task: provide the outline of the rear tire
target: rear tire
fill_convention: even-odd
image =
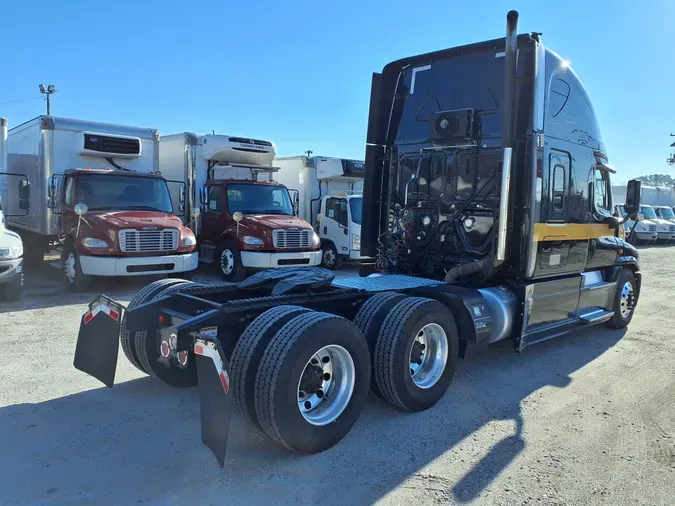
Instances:
[[[250,424],[263,431],[255,409],[255,382],[262,357],[270,341],[279,330],[283,326],[291,319],[310,310],[302,307],[289,305],[271,308],[258,316],[250,323],[244,332],[239,338],[234,348],[230,365],[230,374],[233,393],[233,403],[235,411]]]
[[[135,347],[140,365],[146,370],[149,375],[172,387],[181,388],[189,388],[197,385],[197,374],[196,361],[194,357],[194,353],[191,348],[188,352],[188,362],[185,369],[175,366],[168,367],[158,361],[160,356],[159,345],[156,334],[150,337],[146,331],[135,332],[134,340]],[[189,281],[177,280],[172,280],[179,282],[167,287],[157,293],[152,300],[180,292],[189,287],[198,285]]]
[[[418,297],[408,297],[393,306],[383,323],[377,339],[373,360],[376,383],[384,398],[396,408],[408,411],[423,411],[435,405],[447,391],[455,372],[458,354],[458,332],[454,317],[445,305],[435,300]]]
[[[171,286],[187,283],[179,279],[162,279],[153,282],[147,285],[138,292],[136,294],[128,306],[128,310],[152,300],[159,292]],[[129,362],[142,372],[149,375],[149,372],[140,364],[136,350],[135,343],[135,336],[132,338],[126,328],[126,313],[122,321],[120,331],[120,341],[122,349]]]
[[[233,244],[227,243],[218,249],[214,262],[217,267],[217,271],[224,281],[235,282],[242,281],[246,276],[246,268],[242,265],[241,254],[239,249]]]
[[[385,319],[392,307],[406,297],[397,293],[387,292],[385,293],[380,293],[370,298],[362,305],[357,314],[354,321],[355,325],[360,329],[367,341],[369,348],[371,359],[371,368],[374,372],[374,366],[372,359],[374,357],[376,340]],[[378,388],[374,373],[371,375],[370,388],[370,392],[382,400],[384,397]]]
[[[20,299],[23,287],[23,277],[24,275],[22,271],[20,274],[16,276],[13,280],[7,283],[0,285],[0,300],[5,301],[16,301]]]
[[[255,408],[264,432],[271,438],[292,450],[305,453],[318,453],[335,445],[350,431],[364,407],[368,391],[370,368],[367,344],[362,334],[354,324],[344,318],[322,312],[310,312],[297,316],[286,323],[273,337],[263,355],[256,379],[255,398]],[[326,376],[329,363],[332,376]]]
[[[634,274],[630,269],[623,269],[616,282],[616,290],[612,308],[614,312],[613,317],[605,323],[611,328],[618,329],[626,328],[630,323],[633,317],[635,307],[637,303],[637,286]]]

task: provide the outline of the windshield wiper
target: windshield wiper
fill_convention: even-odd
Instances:
[[[147,210],[159,212],[168,212],[155,207],[149,206],[124,206],[124,209],[135,210]]]

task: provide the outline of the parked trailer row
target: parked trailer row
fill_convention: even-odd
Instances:
[[[142,371],[176,387],[199,386],[201,403],[202,439],[223,466],[232,406],[249,423],[282,445],[298,452],[315,453],[331,447],[347,434],[361,412],[369,390],[402,411],[420,411],[435,405],[449,387],[458,359],[469,345],[510,339],[516,349],[602,322],[614,328],[625,328],[632,319],[642,283],[637,250],[618,236],[623,221],[614,216],[610,182],[612,173],[591,104],[578,77],[560,57],[544,47],[538,33],[516,36],[517,12],[508,13],[506,38],[401,59],[373,75],[368,130],[360,252],[376,258],[381,273],[336,281],[331,271],[316,268],[267,270],[240,282],[206,286],[178,280],[163,280],[143,288],[126,308],[101,294],[82,317],[75,356],[75,367],[113,386],[119,341],[127,358]],[[640,182],[630,181],[624,205],[628,217],[638,219]],[[501,97],[490,111],[484,112],[484,93]]]

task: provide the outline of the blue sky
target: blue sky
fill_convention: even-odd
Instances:
[[[646,173],[674,173],[665,162],[675,133],[675,3],[670,0],[625,1],[605,0],[454,2],[449,0],[324,2],[301,0],[242,2],[203,0],[198,2],[146,0],[106,2],[74,0],[50,2],[8,1],[3,4],[3,49],[0,53],[0,115],[9,118],[10,127],[46,111],[42,99],[11,103],[4,102],[39,97],[38,83],[55,84],[58,90],[52,101],[52,114],[157,128],[163,134],[187,131],[227,133],[274,140],[281,155],[295,155],[309,149],[320,155],[363,158],[371,74],[396,58],[503,36],[506,11],[514,7],[520,11],[520,32],[544,32],[544,43],[569,61],[584,83],[596,107],[612,164],[618,168],[618,181]]]

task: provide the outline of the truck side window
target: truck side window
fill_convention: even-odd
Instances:
[[[64,197],[64,204],[69,205],[73,205],[73,185],[74,177],[67,177],[65,182]]]
[[[223,208],[222,188],[219,186],[213,186],[209,188],[208,199],[208,209],[211,211],[222,212]]]
[[[611,214],[611,196],[609,182],[609,175],[605,170],[599,169],[595,169],[594,196],[594,202],[597,213],[608,215]]]
[[[557,213],[560,212],[560,213],[564,212],[567,193],[566,189],[568,185],[566,184],[567,180],[567,174],[563,165],[555,165],[553,169],[552,186],[552,191],[551,198],[553,211]]]
[[[348,217],[347,202],[345,199],[337,198],[330,198],[326,200],[326,217],[334,220],[344,227],[348,227]]]

